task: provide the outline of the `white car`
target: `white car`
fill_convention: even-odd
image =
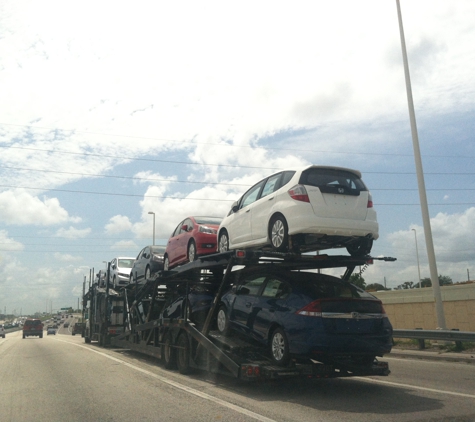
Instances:
[[[270,245],[274,250],[302,252],[345,247],[351,255],[364,256],[371,251],[373,241],[379,237],[377,218],[370,193],[363,182],[359,171],[346,168],[313,165],[303,168],[283,171],[270,175],[253,186],[233,205],[229,213],[220,224],[218,231],[218,252],[241,248],[258,248]]]
[[[0,337],[5,338],[5,330],[3,325],[0,325]]]
[[[111,261],[110,270],[110,279],[112,283],[113,288],[116,288],[120,286],[124,286],[129,283],[131,270],[136,259],[135,257],[116,257]]]

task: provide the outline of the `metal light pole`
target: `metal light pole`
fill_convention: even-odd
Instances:
[[[417,130],[413,100],[406,47],[402,19],[400,4],[399,0],[396,0],[403,60],[410,120],[415,162],[418,184],[423,223],[427,251],[430,271],[430,276],[434,295],[438,328],[446,329],[446,325],[442,299],[439,282],[433,241],[424,178],[420,149]]]
[[[419,254],[418,251],[417,234],[416,229],[412,229],[414,232],[415,238],[416,252],[418,271],[418,273],[419,287],[422,288],[422,284],[420,270]]]
[[[153,216],[153,245],[155,245],[155,213],[153,212],[148,212],[148,214],[152,214]]]

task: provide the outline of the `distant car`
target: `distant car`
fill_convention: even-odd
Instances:
[[[23,327],[23,339],[24,339],[29,336],[38,336],[39,338],[43,338],[43,324],[41,320],[39,319],[27,319],[24,324]]]
[[[163,269],[165,246],[158,246],[147,246],[142,249],[138,255],[132,267],[129,282],[134,283],[140,282],[148,279],[157,272]]]
[[[120,286],[124,286],[128,284],[130,280],[130,276],[131,270],[135,261],[135,257],[116,257],[111,260],[110,267],[110,279],[112,283],[113,288],[116,288]]]
[[[219,305],[216,320],[218,329],[223,335],[232,329],[266,346],[273,361],[279,365],[286,365],[292,357],[300,359],[311,359],[330,364],[339,360],[348,360],[353,363],[370,365],[376,357],[390,352],[392,347],[392,327],[380,300],[350,283],[329,275],[302,271],[279,270],[248,267],[234,272],[233,288],[224,294]]]
[[[69,322],[64,322],[63,326],[64,328],[68,328],[69,326]]]
[[[167,245],[164,257],[164,269],[167,270],[184,263],[194,261],[198,256],[215,253],[217,245],[217,230],[222,219],[221,217],[188,217],[179,223],[169,239]]]
[[[0,337],[5,338],[5,330],[3,325],[0,325]]]
[[[56,330],[54,328],[50,327],[48,327],[47,331],[47,335],[56,335]]]
[[[223,252],[230,249],[245,248],[260,248],[268,246],[277,251],[286,251],[290,249],[302,252],[333,248],[345,247],[352,256],[363,256],[370,253],[374,241],[379,237],[377,218],[371,195],[361,178],[359,171],[346,168],[322,166],[309,166],[304,168],[282,171],[268,176],[250,188],[232,207],[229,213],[221,222],[218,233],[218,251]]]
[[[81,334],[83,337],[83,331],[85,327],[85,323],[78,323],[80,322],[73,324],[72,334],[73,336],[77,334]]]

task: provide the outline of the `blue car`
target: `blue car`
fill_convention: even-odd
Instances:
[[[279,365],[286,366],[291,358],[302,360],[311,359],[326,363],[344,360],[357,364],[370,365],[376,357],[390,352],[392,345],[392,327],[379,299],[352,284],[332,276],[311,272],[283,270],[277,270],[270,267],[264,269],[260,266],[235,272],[232,289],[223,295],[217,314],[217,329],[225,336],[231,329],[266,346],[274,362]]]

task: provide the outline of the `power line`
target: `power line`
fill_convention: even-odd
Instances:
[[[0,122],[0,126],[7,126],[24,128],[43,129],[43,130],[69,132],[72,134],[79,134],[103,136],[130,139],[139,139],[158,142],[174,143],[175,144],[179,143],[187,145],[206,145],[235,148],[255,149],[257,147],[250,145],[236,145],[228,143],[208,142],[187,141],[150,137],[137,136],[118,134],[112,134],[84,131],[79,131],[72,129],[53,128],[29,125],[23,125],[3,123]],[[365,152],[357,151],[353,152],[349,151],[334,151],[309,149],[285,148],[267,147],[259,146],[260,149],[271,151],[287,151],[310,152],[338,154],[364,155],[385,156],[393,156],[412,157],[412,154],[392,153],[374,153],[366,151]],[[424,157],[443,158],[475,158],[466,156],[443,156],[427,154]],[[84,155],[104,156],[114,158],[130,159],[130,157],[109,156],[101,154],[92,154],[84,153]],[[65,151],[57,150],[39,150],[50,152],[61,153],[82,154]],[[24,147],[6,146],[0,146],[0,148],[8,148],[29,149]],[[143,160],[138,158],[136,160]]]

